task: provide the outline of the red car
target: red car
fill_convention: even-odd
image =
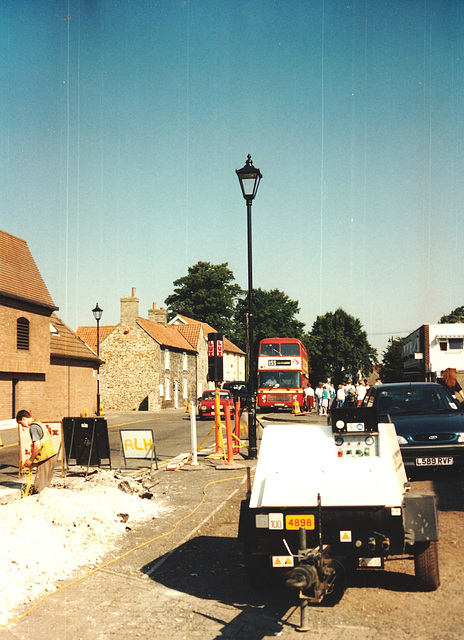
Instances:
[[[215,412],[215,390],[210,390],[208,391],[204,391],[198,405],[198,409],[200,420],[209,417],[214,418]],[[234,403],[232,394],[226,390],[220,390],[220,415],[224,417],[224,407],[229,405],[232,416],[234,413]]]

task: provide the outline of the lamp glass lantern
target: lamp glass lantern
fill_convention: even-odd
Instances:
[[[249,153],[247,159],[245,166],[241,169],[235,171],[239,180],[243,196],[247,201],[255,198],[262,175],[259,168],[255,168],[253,164]]]
[[[97,303],[95,308],[92,311],[93,314],[96,321],[99,322],[101,319],[103,311],[99,306],[98,303]]]

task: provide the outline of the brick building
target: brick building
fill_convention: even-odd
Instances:
[[[85,409],[92,413],[96,412],[96,373],[98,366],[98,359],[95,353],[66,326],[55,313],[57,309],[43,280],[25,240],[0,230],[0,420],[12,419],[20,408],[30,409],[35,416],[44,420],[57,421],[66,416],[79,415]]]
[[[443,371],[448,367],[457,369],[459,383],[464,386],[464,323],[452,323],[450,324],[424,324],[404,338],[403,345],[403,380],[408,381],[434,381],[441,376]]]

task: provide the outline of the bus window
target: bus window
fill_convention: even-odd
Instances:
[[[299,372],[286,372],[280,374],[280,386],[288,388],[299,388],[301,385],[300,380],[301,380]]]
[[[285,343],[281,343],[281,355],[284,356],[299,356],[300,354],[300,348],[298,344]]]
[[[280,355],[279,352],[279,344],[277,343],[263,343],[265,344],[261,344],[261,348],[260,353],[261,356],[276,356]]]

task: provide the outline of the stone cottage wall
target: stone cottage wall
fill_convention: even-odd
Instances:
[[[163,348],[139,326],[118,325],[100,346],[100,357],[105,363],[100,368],[100,391],[102,404],[105,411],[155,410],[186,407],[187,402],[196,399],[196,354],[177,350],[169,350],[169,358],[166,362],[165,352],[167,348]]]
[[[159,404],[157,405],[155,394],[150,398],[150,407],[165,409],[186,407],[187,402],[195,401],[196,397],[196,354],[180,351],[169,350],[169,365],[166,369],[165,358],[166,349],[161,349],[161,374],[159,394]]]
[[[160,346],[137,325],[129,327],[118,325],[100,346],[100,357],[105,363],[100,368],[100,386],[101,400],[105,410],[129,411],[133,410],[148,409],[148,402],[150,391],[159,388],[160,378]]]

